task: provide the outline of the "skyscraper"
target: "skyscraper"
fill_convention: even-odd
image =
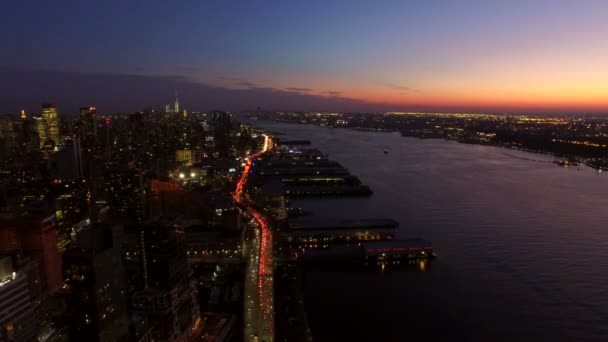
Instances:
[[[210,124],[212,131],[213,135],[214,149],[220,156],[225,156],[229,151],[230,141],[231,119],[231,114],[226,112],[220,111],[214,111],[211,115],[210,120]]]
[[[80,108],[80,123],[79,128],[77,133],[81,139],[81,144],[84,149],[92,148],[95,146],[97,135],[97,118],[96,107],[91,106]]]
[[[48,140],[49,139],[48,134],[48,125],[46,121],[43,117],[34,117],[35,123],[35,128],[39,138],[39,147],[42,148]]]
[[[166,104],[165,107],[165,113],[172,113],[179,114],[180,112],[180,107],[179,100],[177,92],[175,94],[175,102],[174,100],[173,104]]]
[[[176,91],[176,96],[174,104],[174,109],[173,107],[174,113],[180,113],[179,107],[180,109],[179,100],[177,94],[177,93]]]
[[[46,138],[54,143],[54,146],[58,146],[60,141],[59,136],[59,124],[57,110],[53,104],[42,104],[42,117],[46,122],[47,135]]]

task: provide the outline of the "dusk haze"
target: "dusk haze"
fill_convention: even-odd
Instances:
[[[201,108],[224,107],[224,95],[231,98],[231,109],[240,110],[261,107],[276,110],[323,110],[326,104],[332,110],[352,110],[361,103],[366,110],[404,110],[532,112],[584,112],[605,113],[607,108],[608,48],[604,38],[608,36],[607,3],[603,1],[430,1],[309,1],[298,3],[279,1],[234,2],[230,1],[173,1],[80,1],[55,3],[19,1],[4,4],[2,26],[3,53],[0,57],[0,73],[8,76],[1,86],[0,111],[15,111],[23,106],[35,108],[39,101],[30,91],[45,88],[50,99],[64,98],[74,91],[109,110],[135,110],[154,102],[160,94],[151,94],[145,83],[158,81],[156,92],[172,93],[175,87],[190,102]],[[87,86],[73,88],[52,72],[67,72]],[[120,97],[126,76],[134,94],[126,102]],[[99,87],[112,88],[112,96],[98,94]],[[296,108],[287,107],[285,98],[294,99]],[[28,71],[49,71],[35,78]]]

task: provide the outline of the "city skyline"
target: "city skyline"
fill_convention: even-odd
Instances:
[[[23,108],[33,110],[43,102],[53,102],[70,111],[79,107],[75,100],[96,104],[107,111],[133,111],[152,104],[163,105],[177,89],[184,103],[195,109],[225,108],[231,110],[246,110],[260,107],[270,110],[312,110],[379,111],[403,110],[497,112],[580,112],[605,113],[608,103],[602,82],[608,77],[608,70],[601,65],[608,57],[608,50],[602,40],[608,33],[608,27],[602,15],[608,8],[605,2],[589,1],[584,4],[562,1],[487,3],[478,1],[424,2],[309,2],[300,5],[272,2],[239,4],[186,2],[178,4],[156,2],[143,4],[118,2],[61,4],[9,4],[7,10],[13,14],[2,23],[6,52],[0,59],[0,73],[4,75],[0,103],[0,111],[14,113]]]

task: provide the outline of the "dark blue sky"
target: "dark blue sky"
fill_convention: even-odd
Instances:
[[[608,34],[608,2],[593,0],[582,3],[562,0],[513,1],[302,1],[85,1],[10,1],[3,5],[0,23],[0,37],[3,43],[0,66],[5,79],[17,77],[37,91],[35,95],[55,102],[66,101],[65,107],[71,108],[86,100],[108,110],[133,110],[148,104],[160,104],[169,101],[175,87],[183,95],[187,106],[196,109],[223,106],[235,109],[260,106],[271,109],[399,109],[422,108],[490,110],[602,110],[607,102],[603,84],[608,74],[604,65],[608,55],[605,39]],[[0,98],[0,112],[36,107],[41,101],[24,87],[12,87],[3,81]],[[147,86],[123,87],[127,77],[166,90],[166,95],[150,91]],[[108,84],[131,94],[130,98],[108,94]],[[105,89],[95,88],[94,81],[102,79]],[[67,94],[65,89],[81,89],[79,93]]]

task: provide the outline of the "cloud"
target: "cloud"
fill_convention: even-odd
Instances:
[[[235,82],[234,85],[245,87],[250,89],[259,88],[259,86],[251,82],[247,81],[237,81],[239,82]]]
[[[200,111],[219,109],[234,111],[248,110],[260,107],[265,110],[338,111],[375,111],[379,109],[377,105],[341,96],[341,92],[331,91],[320,94],[300,90],[278,89],[260,86],[242,79],[231,79],[229,83],[240,83],[241,87],[221,86],[202,83],[183,76],[157,76],[103,73],[89,73],[35,70],[9,68],[0,66],[0,75],[3,81],[0,85],[0,113],[18,113],[22,107],[29,112],[40,112],[40,103],[51,102],[56,104],[61,115],[78,114],[78,108],[87,105],[95,105],[101,112],[108,113],[137,111],[154,106],[163,108],[164,104],[173,102],[174,91],[178,90],[181,104],[189,110]]]
[[[221,77],[217,77],[217,79],[227,81],[231,81],[236,82],[243,81],[243,79],[230,77],[220,76]]]
[[[295,92],[312,92],[313,90],[314,89],[307,88],[293,87],[289,87],[284,90]]]
[[[412,93],[419,92],[420,90],[406,86],[399,85],[393,84],[386,84],[385,86],[389,87],[390,88],[402,91],[401,94],[404,95],[405,95],[405,93]]]
[[[331,97],[339,97],[344,94],[343,93],[339,91],[335,91],[327,90],[329,91],[325,91],[324,94],[326,94]]]
[[[151,66],[140,66],[135,67],[136,73],[141,74],[163,74],[167,75],[174,74],[191,74],[200,72],[202,68],[191,66],[185,66],[175,65],[162,68],[155,67]]]
[[[228,77],[219,77],[217,78],[223,81],[227,81],[233,86],[242,87],[250,89],[273,89],[275,88],[265,87],[263,86],[247,80],[242,78]]]

